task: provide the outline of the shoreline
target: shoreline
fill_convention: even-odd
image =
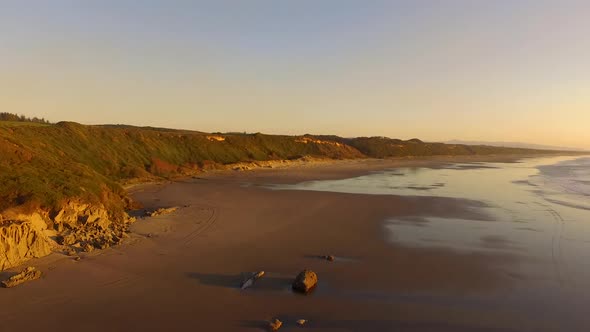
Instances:
[[[461,155],[455,156],[449,155],[394,157],[381,159],[377,158],[347,159],[330,159],[310,158],[306,160],[277,160],[269,161],[278,165],[273,167],[263,166],[256,166],[259,162],[228,164],[225,169],[221,169],[201,171],[189,176],[180,176],[169,179],[142,181],[130,184],[122,184],[123,188],[130,194],[151,185],[164,185],[176,182],[181,182],[196,178],[230,177],[229,178],[247,175],[254,175],[292,170],[296,171],[302,171],[329,170],[338,173],[329,178],[324,173],[322,179],[336,179],[349,176],[362,175],[372,171],[376,171],[389,168],[410,167],[435,167],[446,164],[478,162],[489,162],[512,163],[522,159],[558,156],[582,156],[586,154],[572,153],[549,153],[545,154],[502,154],[480,155]],[[250,169],[234,169],[235,167],[244,164],[249,165]]]
[[[481,303],[480,296],[490,296],[520,281],[505,273],[525,258],[511,254],[462,253],[442,248],[410,248],[385,241],[382,226],[385,218],[432,215],[451,218],[481,218],[478,203],[466,199],[292,191],[277,192],[242,183],[292,183],[309,180],[345,178],[394,167],[439,167],[448,163],[484,162],[479,156],[469,158],[351,161],[291,168],[267,168],[248,171],[228,171],[161,184],[146,184],[129,192],[148,208],[181,206],[175,213],[139,220],[131,226],[132,236],[121,245],[83,255],[79,262],[57,253],[31,262],[45,273],[42,279],[3,292],[0,301],[7,309],[0,315],[7,329],[42,330],[70,330],[102,331],[107,320],[111,331],[201,329],[214,331],[266,331],[266,322],[276,316],[285,322],[284,331],[297,330],[294,321],[301,318],[309,320],[308,329],[315,331],[381,331],[388,330],[473,332],[485,328],[495,328],[502,331],[559,331],[559,321],[523,319],[524,313],[503,309],[501,300]],[[319,286],[311,296],[298,296],[289,290],[292,279],[306,267],[318,272]],[[266,275],[249,290],[239,290],[242,273],[265,271]],[[513,162],[529,156],[484,156],[491,162]],[[336,255],[336,262],[317,259],[319,255]],[[56,305],[69,308],[58,312],[52,310]],[[34,313],[36,320],[27,319]]]

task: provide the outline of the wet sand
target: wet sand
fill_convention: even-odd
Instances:
[[[465,199],[298,191],[275,191],[262,188],[263,184],[294,183],[306,180],[345,178],[385,168],[414,165],[438,167],[453,160],[447,157],[433,160],[377,161],[347,162],[286,169],[269,169],[246,172],[219,173],[167,184],[136,186],[132,195],[149,208],[181,206],[174,214],[139,220],[133,227],[133,234],[126,244],[83,256],[80,262],[57,254],[32,262],[45,273],[43,279],[12,289],[0,289],[0,321],[5,331],[265,331],[269,319],[277,317],[286,323],[281,331],[300,330],[294,321],[301,318],[309,320],[306,331],[579,331],[584,321],[562,321],[560,312],[546,312],[546,304],[505,307],[502,299],[506,291],[525,280],[509,271],[527,258],[513,253],[466,253],[442,247],[414,248],[393,244],[385,239],[383,223],[387,218],[420,217],[431,216],[483,220],[490,218],[478,211],[482,203]],[[305,267],[318,272],[319,285],[311,295],[303,296],[290,292],[290,282]],[[251,288],[243,291],[239,288],[243,273],[265,270],[267,274]],[[316,257],[328,254],[336,255],[336,261],[331,263]],[[485,161],[482,156],[467,161]],[[489,245],[499,245],[493,238]]]

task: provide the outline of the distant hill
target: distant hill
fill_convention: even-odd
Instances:
[[[552,146],[546,145],[535,144],[518,142],[499,142],[477,141],[451,140],[444,143],[450,144],[473,145],[482,145],[500,147],[519,148],[530,149],[545,150],[549,150],[556,151],[554,150],[565,151],[584,151],[584,149],[567,147]]]

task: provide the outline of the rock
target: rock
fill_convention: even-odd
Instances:
[[[293,290],[302,293],[307,293],[316,287],[318,280],[317,274],[310,270],[305,270],[299,273],[293,282],[292,285]]]
[[[33,258],[43,257],[51,253],[51,243],[47,236],[35,228],[35,226],[29,222],[25,221],[5,221],[0,224],[0,271],[21,264],[27,260]]]
[[[253,276],[249,278],[242,283],[241,288],[243,290],[248,288],[252,286],[256,280],[262,277],[265,273],[263,270],[252,275]]]
[[[65,225],[70,228],[74,229],[82,225],[86,226],[95,224],[96,222],[100,222],[100,227],[108,226],[111,222],[109,218],[107,209],[103,205],[99,204],[92,205],[74,201],[69,201],[62,206],[61,210],[58,211],[53,220],[56,224]]]
[[[335,261],[335,256],[331,255],[323,255],[325,256],[320,256],[324,259],[331,262]]]
[[[295,322],[300,326],[302,326],[306,324],[307,322],[308,321],[304,319],[300,319]]]
[[[66,254],[68,256],[75,256],[76,254],[76,250],[74,248],[68,247],[64,250],[64,254]]]
[[[57,244],[51,239],[55,236],[56,241],[63,246],[78,247],[87,251],[94,250],[88,244],[97,248],[107,248],[112,245],[119,244],[122,238],[129,236],[123,233],[128,230],[129,224],[132,220],[125,215],[111,216],[105,206],[99,203],[87,204],[72,200],[66,202],[57,210],[40,210],[31,214],[23,214],[17,211],[3,211],[0,223],[0,271],[24,263],[27,259],[42,257],[51,253],[51,248]],[[68,250],[61,246],[60,250],[64,250],[67,255]]]
[[[110,246],[110,244],[109,243],[105,241],[100,241],[102,242],[97,242],[95,245],[95,247],[99,249],[104,249],[102,250],[109,248]]]
[[[38,279],[42,276],[42,272],[38,270],[34,267],[28,267],[19,273],[20,274],[15,275],[4,281],[2,281],[2,287],[9,288],[17,286],[25,282],[34,280]]]
[[[112,223],[109,219],[105,218],[100,218],[96,221],[96,225],[102,230],[107,230]]]
[[[56,237],[57,242],[61,245],[72,245],[77,242],[76,235],[73,233],[67,233],[69,234],[60,235]]]
[[[85,243],[82,248],[86,252],[91,252],[96,248],[93,246],[89,243]]]
[[[269,323],[269,327],[271,331],[277,331],[281,328],[283,323],[277,318],[275,318]]]
[[[146,211],[145,215],[149,217],[153,217],[166,214],[169,214],[176,211],[179,208],[177,207],[172,207],[168,208],[160,208],[154,211]]]

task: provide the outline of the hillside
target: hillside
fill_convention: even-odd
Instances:
[[[484,145],[498,147],[522,148],[525,149],[549,150],[570,151],[584,151],[584,149],[580,148],[567,147],[563,146],[557,146],[536,144],[520,142],[512,142],[496,141],[498,142],[490,141],[473,141],[455,140],[451,140],[444,143],[450,144],[473,145]]]
[[[14,258],[0,262],[0,269],[14,265],[31,255],[35,255],[33,251],[20,252],[13,248],[37,246],[42,253],[47,253],[46,241],[39,247],[38,240],[52,235],[61,245],[73,245],[79,248],[103,247],[120,241],[129,220],[126,211],[131,203],[121,185],[130,182],[190,175],[217,168],[226,168],[233,163],[299,159],[306,156],[331,159],[378,158],[409,156],[532,153],[547,153],[547,151],[426,143],[416,139],[405,141],[380,137],[347,139],[334,136],[290,136],[255,134],[212,134],[190,131],[115,125],[101,126],[90,126],[69,122],[61,122],[53,125],[30,122],[0,122],[0,229],[1,255]],[[11,238],[8,228],[20,235],[18,239]]]
[[[112,196],[125,196],[120,184],[136,179],[166,178],[189,174],[229,164],[246,161],[288,160],[308,156],[333,159],[402,157],[407,156],[505,154],[547,153],[547,151],[435,143],[425,143],[417,139],[405,141],[380,137],[347,139],[334,136],[288,136],[256,134],[217,134],[157,128],[143,128],[128,126],[88,126],[70,122],[47,125],[0,122],[0,184],[0,211],[19,205],[32,205],[50,209],[59,207],[65,199],[75,197],[91,203],[98,201],[111,205],[116,210],[122,208],[119,204],[104,198]]]

